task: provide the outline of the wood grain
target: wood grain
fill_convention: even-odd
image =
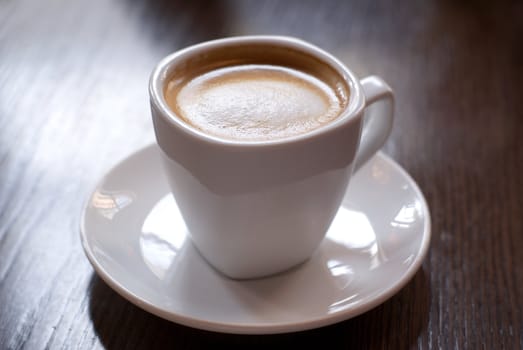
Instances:
[[[202,348],[220,345],[238,348],[313,345],[332,348],[391,349],[523,349],[523,101],[523,6],[522,2],[462,1],[391,2],[345,1],[226,1],[118,0],[68,1],[4,0],[0,2],[0,349]],[[298,36],[331,51],[361,76],[378,73],[394,87],[397,98],[395,127],[385,150],[411,173],[426,195],[431,211],[433,236],[430,251],[422,269],[406,287],[386,303],[357,318],[312,331],[270,336],[239,336],[205,332],[170,323],[138,309],[112,291],[94,273],[82,251],[77,231],[82,203],[97,181],[110,166],[133,150],[154,141],[148,106],[147,83],[151,68],[165,55],[190,44],[223,36],[264,33]]]

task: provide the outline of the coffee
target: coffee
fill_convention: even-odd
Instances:
[[[207,61],[198,65],[192,62],[193,66],[188,65],[184,71],[174,72],[164,91],[166,102],[179,118],[200,131],[220,138],[244,141],[255,141],[279,139],[307,133],[335,120],[345,108],[348,98],[348,89],[337,74],[316,62],[293,61],[292,52],[260,53],[258,59],[254,58],[255,48],[250,57],[244,58],[239,57],[234,60],[220,59],[214,62],[207,57]]]
[[[297,39],[277,36],[249,36],[215,40],[183,49],[163,59],[152,73],[149,88],[153,125],[164,168],[176,202],[192,242],[202,256],[217,270],[232,278],[256,278],[282,272],[307,260],[322,242],[343,200],[352,173],[368,161],[384,143],[390,133],[393,117],[393,95],[387,84],[375,75],[359,81],[353,73],[329,54],[314,46]]]

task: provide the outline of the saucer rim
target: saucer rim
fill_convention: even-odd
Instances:
[[[137,295],[122,285],[105,270],[102,263],[98,262],[88,243],[86,225],[86,214],[90,200],[95,192],[118,167],[136,157],[141,153],[145,153],[156,147],[161,152],[160,148],[154,144],[150,144],[131,152],[108,169],[89,193],[81,208],[80,229],[80,238],[84,253],[98,276],[122,297],[136,306],[163,319],[182,325],[208,331],[233,334],[275,334],[295,332],[313,329],[333,324],[356,317],[380,305],[400,291],[414,276],[421,266],[427,254],[430,245],[431,233],[431,218],[429,208],[425,198],[419,187],[410,174],[389,156],[380,151],[375,154],[371,159],[379,158],[383,160],[403,177],[414,192],[416,197],[420,199],[424,220],[423,229],[419,231],[423,235],[415,259],[398,280],[376,294],[372,294],[363,299],[358,305],[333,313],[307,319],[301,322],[293,322],[241,323],[212,321],[171,312],[155,305]],[[220,278],[228,278],[224,276]]]

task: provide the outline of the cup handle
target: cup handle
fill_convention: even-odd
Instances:
[[[364,123],[359,147],[355,158],[353,171],[356,171],[370,159],[384,144],[390,133],[392,128],[394,104],[394,96],[392,90],[388,84],[378,76],[369,76],[360,81],[366,101],[365,108]]]

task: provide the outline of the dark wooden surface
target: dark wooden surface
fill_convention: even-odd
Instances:
[[[232,1],[112,0],[73,1],[61,0],[0,0],[0,349],[197,348],[216,345],[269,348],[278,345],[294,347],[312,343],[326,348],[427,349],[523,349],[523,3],[504,1],[357,1]],[[133,150],[154,141],[148,106],[147,84],[149,72],[161,57],[186,45],[214,38],[242,34],[283,34],[301,37],[334,53],[362,77],[370,73],[379,74],[394,87],[397,97],[396,122],[385,151],[409,171],[426,195],[433,218],[431,248],[421,270],[405,288],[384,304],[357,318],[313,331],[269,336],[239,336],[200,331],[175,324],[150,315],[121,298],[96,276],[81,249],[78,230],[82,202],[105,170]]]

